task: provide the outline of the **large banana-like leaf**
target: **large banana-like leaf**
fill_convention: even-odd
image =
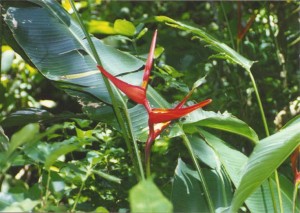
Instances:
[[[78,25],[70,16],[56,1],[50,0],[34,1],[29,0],[22,4],[15,4],[12,0],[3,5],[5,12],[3,16],[5,21],[18,45],[22,48],[28,57],[44,76],[56,83],[60,87],[70,94],[86,102],[99,103],[99,101],[110,102],[110,98],[107,91],[104,83],[102,77],[96,67],[96,63],[82,31]],[[128,73],[137,70],[143,65],[143,62],[132,56],[105,45],[99,40],[92,38],[98,52],[104,67],[114,75],[130,73],[121,77],[124,81],[129,81],[133,84],[140,84],[142,72]],[[131,115],[135,133],[140,138],[145,138],[147,123],[147,115],[142,107],[138,106],[133,108],[129,112]],[[147,96],[154,107],[171,107],[155,90],[149,87]],[[250,128],[243,135],[256,142],[256,136]],[[98,111],[99,105],[96,104],[87,106],[85,111]],[[217,124],[220,120],[215,120]]]
[[[229,176],[236,188],[241,185],[241,181],[244,169],[248,161],[248,157],[239,151],[232,148],[219,138],[201,129],[200,130],[201,134],[205,139],[205,140],[214,150],[219,159]],[[274,211],[272,201],[269,185],[266,181],[260,181],[258,186],[256,180],[257,180],[256,176],[250,176],[253,177],[249,181],[247,186],[243,189],[247,191],[250,190],[254,193],[248,194],[240,204],[240,205],[245,201],[246,205],[251,212],[261,212]],[[292,212],[293,192],[293,183],[289,180],[284,177],[285,176],[280,176],[281,190],[284,212]],[[272,188],[275,193],[275,198],[277,203],[279,203],[275,180],[272,178],[270,178]],[[260,174],[264,175],[267,165],[260,163],[255,166],[260,169]],[[256,184],[256,187],[252,188],[252,184]],[[279,211],[279,206],[277,206],[277,211]],[[251,187],[246,187],[251,184]],[[234,210],[237,212],[237,209]]]
[[[194,170],[187,164],[180,159],[178,159],[178,163],[175,171],[174,180],[173,184],[171,197],[173,204],[175,212],[209,212],[209,210],[200,184],[199,183],[200,180],[197,171]],[[227,207],[228,203],[232,198],[230,182],[225,175],[220,176],[217,172],[213,170],[203,169],[204,176],[208,183],[208,187],[210,192],[216,209],[222,210],[222,208]]]
[[[247,164],[243,170],[241,176],[241,180],[238,186],[233,200],[231,206],[231,212],[236,212],[239,207],[241,206],[245,199],[263,183],[283,162],[293,151],[300,143],[300,124],[299,122],[289,126],[277,133],[262,140],[257,144],[249,158]]]
[[[31,61],[45,77],[56,82],[60,82],[59,86],[74,91],[91,95],[105,102],[110,102],[102,77],[96,66],[96,62],[82,30],[79,26],[63,8],[55,0],[43,0],[39,1],[29,0],[17,4],[13,1],[7,1],[1,4],[5,11],[3,15],[5,23],[9,28],[14,39],[23,50]],[[137,70],[143,66],[142,61],[130,55],[103,44],[99,39],[92,38],[103,65],[107,70],[116,75],[126,73]]]

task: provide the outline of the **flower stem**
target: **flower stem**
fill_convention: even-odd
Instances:
[[[184,143],[187,148],[190,155],[198,173],[203,190],[205,198],[206,198],[209,210],[210,213],[214,213],[215,212],[213,203],[208,189],[206,181],[201,168],[196,158],[189,140],[185,134],[182,135],[182,136]]]
[[[262,117],[263,124],[267,138],[270,134],[269,135],[269,131],[265,115],[261,100],[256,84],[255,80],[250,70],[247,70],[247,72],[248,72],[253,85],[253,86],[257,100],[259,108],[261,115],[261,119]]]
[[[105,85],[111,98],[113,108],[115,112],[118,122],[120,126],[128,149],[130,154],[130,156],[133,162],[135,171],[138,180],[139,178],[144,179],[144,171],[142,166],[142,162],[138,151],[136,141],[135,141],[132,133],[132,129],[130,123],[131,123],[127,112],[127,108],[122,98],[117,90],[114,93],[110,84],[108,80],[105,76],[102,75]],[[73,10],[84,33],[91,49],[94,57],[98,65],[102,65],[100,58],[94,45],[89,34],[86,30],[84,25],[78,13],[74,4],[73,0],[69,0]],[[126,121],[123,119],[120,108],[118,106],[119,101],[121,103],[121,107],[124,111]],[[133,156],[133,153],[130,139],[132,140],[134,145],[134,149],[137,161],[135,159]],[[115,95],[116,93],[120,98],[118,103]],[[126,127],[127,124],[127,129]]]
[[[256,84],[255,80],[250,70],[247,70],[251,79],[256,96],[260,111],[265,131],[265,133],[267,137],[270,136],[269,130],[264,111],[261,101],[261,100]],[[274,171],[275,178],[278,194],[280,210],[281,213],[283,213],[283,204],[282,202],[281,189],[278,174],[277,170]],[[268,182],[271,194],[274,211],[277,212],[276,202],[273,190],[270,179],[269,178]]]

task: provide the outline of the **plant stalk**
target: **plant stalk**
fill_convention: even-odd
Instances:
[[[75,212],[75,210],[82,192],[83,188],[85,185],[86,180],[87,180],[90,175],[92,171],[92,161],[87,169],[86,174],[82,182],[78,193],[77,194],[75,201],[71,210],[71,212]]]
[[[253,86],[256,96],[260,111],[265,131],[265,133],[267,137],[270,136],[269,130],[264,111],[261,101],[261,100],[256,84],[255,80],[250,70],[247,70],[250,76]],[[277,170],[274,171],[275,178],[278,194],[280,210],[281,213],[283,213],[283,206],[281,192],[280,184]],[[270,179],[268,179],[268,182],[272,198],[273,207],[275,212],[277,212],[276,202]]]
[[[51,175],[50,177],[51,171],[52,170],[47,170],[48,175],[47,176],[47,180],[45,193],[44,200],[44,204],[45,208],[47,206],[48,198],[48,197],[50,193],[49,189],[50,185],[50,181]]]
[[[295,213],[295,211],[297,207],[296,203],[297,201],[296,200],[298,192],[298,187],[300,183],[298,182],[297,181],[294,185],[293,198],[293,211],[291,212]]]
[[[269,131],[265,115],[261,100],[257,87],[255,80],[250,70],[247,70],[247,72],[248,72],[253,85],[253,86],[257,100],[259,108],[261,115],[261,119],[262,117],[263,124],[267,138],[270,134],[269,135]]]
[[[224,15],[228,30],[231,44],[233,49],[235,49],[235,47],[232,33],[229,23],[228,18],[225,12],[224,5],[223,7],[223,3],[221,0],[220,2],[223,14]]]
[[[214,205],[213,204],[212,199],[209,192],[206,181],[201,168],[199,164],[197,159],[196,158],[189,140],[185,134],[182,135],[182,136],[184,143],[187,148],[190,155],[198,173],[203,190],[205,197],[206,198],[210,213],[214,213],[215,211]]]
[[[137,179],[145,179],[144,172],[141,159],[138,151],[136,142],[134,139],[132,132],[132,128],[127,129],[124,123],[125,123],[126,123],[128,128],[129,127],[131,122],[128,115],[127,110],[127,108],[124,102],[125,101],[121,101],[123,110],[126,112],[126,121],[124,122],[120,109],[114,93],[110,84],[107,78],[103,75],[102,75],[105,85],[111,98],[112,104],[114,110],[123,135],[132,160],[134,165],[135,172],[137,177]],[[100,58],[93,43],[89,34],[85,28],[85,27],[78,13],[74,4],[73,0],[69,0],[70,3],[74,12],[83,31],[85,35],[91,49],[95,59],[98,65],[102,65]],[[137,162],[133,156],[132,145],[131,147],[130,136],[133,141],[134,147],[134,151],[136,156]],[[116,94],[120,95],[118,91],[116,89]],[[122,98],[119,99],[122,100]]]

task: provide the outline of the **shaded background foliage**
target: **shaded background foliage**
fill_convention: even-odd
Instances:
[[[160,25],[153,20],[154,15],[165,15],[180,21],[198,25],[221,41],[232,47],[247,58],[256,61],[252,69],[258,85],[271,132],[275,131],[274,119],[284,107],[289,107],[289,103],[299,97],[300,78],[299,59],[299,24],[297,20],[299,12],[299,3],[292,1],[278,2],[185,2],[157,1],[153,2],[107,1],[90,0],[76,2],[81,14],[90,32],[108,44],[136,55],[142,55],[147,52],[153,30],[159,28],[158,45],[165,50],[155,64],[151,85],[172,103],[182,99],[195,80],[206,75],[207,82],[193,93],[193,100],[212,98],[214,102],[206,109],[221,112],[228,111],[248,124],[258,133],[260,138],[265,137],[255,96],[249,77],[241,68],[209,56],[215,54],[196,39],[190,39],[190,34]],[[93,175],[85,181],[83,177],[70,176],[65,184],[69,186],[69,201],[59,189],[51,199],[53,203],[71,203],[75,201],[81,183],[86,182],[78,209],[86,211],[95,209],[99,203],[111,211],[128,208],[127,192],[135,183],[132,179],[133,173],[122,137],[117,133],[110,131],[110,127],[86,120],[75,119],[76,116],[82,117],[80,104],[56,88],[15,53],[7,51],[4,39],[0,92],[0,120],[4,119],[7,115],[22,108],[34,107],[44,109],[54,114],[72,112],[76,114],[71,120],[65,120],[60,130],[44,141],[51,142],[73,138],[85,140],[85,148],[77,152],[67,155],[68,161],[77,163],[80,161],[88,164],[89,154],[96,154],[99,163],[96,168],[121,178],[127,185],[117,185]],[[169,139],[163,137],[157,141],[153,150],[153,172],[159,174],[155,180],[165,194],[169,197],[172,178],[179,154],[184,160],[187,154],[178,139]],[[35,185],[40,174],[46,180],[48,174],[41,174],[41,164],[37,163],[29,167],[19,166],[12,167],[4,181],[15,190],[24,190]],[[130,39],[110,32],[99,21],[103,21],[110,26],[117,19],[127,19],[136,25],[149,27],[149,32],[139,40]],[[252,148],[240,142],[235,145],[246,153],[250,153]],[[20,127],[6,127],[6,133],[10,136]],[[60,1],[67,10],[72,11],[67,1]],[[23,170],[26,173],[17,180],[12,179]],[[100,196],[102,201],[89,200],[89,197]],[[43,123],[42,129],[49,127],[53,123]],[[215,132],[218,134],[230,138],[230,134]],[[43,210],[53,210],[51,204]],[[32,157],[28,154],[24,158],[29,161]],[[246,27],[252,18],[252,23],[248,30]],[[279,116],[278,126],[283,124]],[[53,179],[59,179],[52,171]],[[244,36],[239,38],[244,28]],[[66,210],[62,206],[57,210]],[[283,165],[282,170],[289,166]],[[42,190],[37,187],[32,190]],[[6,63],[8,68],[3,69]],[[98,150],[97,154],[92,152]]]

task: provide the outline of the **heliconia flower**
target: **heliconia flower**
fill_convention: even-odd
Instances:
[[[141,86],[138,86],[132,85],[120,80],[112,75],[108,72],[101,66],[97,66],[101,73],[107,77],[110,81],[114,83],[114,85],[124,93],[133,101],[139,104],[141,104],[145,106],[148,111],[149,107],[149,106],[146,99],[146,89],[148,84],[150,73],[152,66],[153,59],[156,41],[157,35],[157,30],[156,30],[153,36],[151,45],[147,60],[145,66],[144,70],[143,81]]]
[[[153,123],[160,123],[169,121],[177,119],[184,116],[197,109],[207,105],[208,104],[213,100],[209,99],[204,101],[203,101],[194,105],[183,108],[165,109],[156,108],[152,109],[150,113],[149,114],[149,121]]]
[[[146,96],[146,91],[149,79],[152,66],[157,35],[157,29],[153,36],[151,45],[147,60],[145,65],[142,86],[137,86],[129,84],[117,78],[106,71],[103,67],[99,66],[98,67],[102,74],[108,78],[115,86],[128,96],[128,98],[135,102],[144,106],[149,116],[148,121],[149,132],[148,137],[146,142],[145,153],[145,161],[148,168],[150,165],[150,157],[151,147],[154,141],[163,130],[170,125],[171,121],[178,119],[184,116],[197,109],[204,107],[212,101],[211,99],[206,100],[191,106],[183,107],[187,100],[190,96],[192,94],[193,90],[189,93],[187,95],[176,107],[172,109],[156,108],[151,108]]]
[[[106,76],[113,84],[130,98],[130,99],[139,104],[144,104],[146,100],[146,89],[139,86],[132,85],[120,80],[112,75],[108,72],[102,67],[98,65],[98,68],[104,76]]]
[[[154,56],[154,52],[156,43],[157,34],[157,30],[155,30],[152,40],[149,53],[148,56],[145,66],[143,78],[142,88],[145,88],[146,90],[148,83],[150,74],[152,66]]]
[[[148,124],[149,128],[149,134],[146,142],[145,151],[145,161],[148,166],[150,166],[149,165],[150,155],[152,145],[154,141],[162,131],[170,125],[171,121],[182,117],[197,109],[204,107],[212,101],[211,99],[208,99],[197,104],[184,108],[181,107],[184,105],[191,93],[189,93],[175,108],[171,109],[163,109],[155,108],[148,112],[149,116]]]
[[[299,145],[293,153],[291,157],[291,164],[294,175],[294,180],[295,184],[300,184],[300,172],[299,168],[300,162],[300,147]]]

